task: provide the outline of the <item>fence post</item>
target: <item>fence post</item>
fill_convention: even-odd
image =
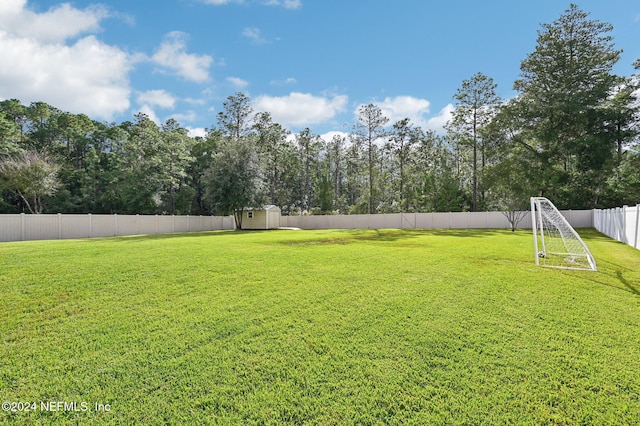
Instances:
[[[118,236],[118,215],[116,214],[114,214],[114,226],[115,236]]]
[[[26,222],[25,213],[21,213],[21,235],[20,240],[23,241],[25,240],[26,236],[26,227],[25,220]]]
[[[630,241],[627,240],[627,213],[628,207],[627,205],[623,205],[622,210],[622,241],[626,244],[630,245]]]
[[[58,218],[58,237],[59,241],[61,239],[62,231],[62,214],[60,213],[57,214]]]
[[[88,237],[91,238],[92,238],[92,215],[90,212],[88,215],[89,224]]]
[[[638,242],[640,231],[639,227],[640,223],[640,204],[636,205],[636,216],[635,237],[634,246],[636,249],[640,249],[639,245],[638,247]]]
[[[616,213],[618,225],[618,229],[617,240],[623,242],[624,242],[624,208],[622,208],[618,207],[617,209],[616,207]]]

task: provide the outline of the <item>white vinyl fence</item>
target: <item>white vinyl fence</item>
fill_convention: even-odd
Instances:
[[[617,208],[602,210],[598,209],[594,210],[594,227],[600,232],[612,238],[629,245],[640,250],[640,205],[630,207],[626,206]]]
[[[235,228],[234,216],[181,216],[56,214],[48,215],[7,214],[0,216],[0,241],[17,241],[85,238],[150,234],[157,234],[219,230],[230,230]],[[305,229],[351,229],[384,228],[442,228],[447,229],[484,228],[498,228],[509,229],[510,225],[505,215],[500,212],[455,212],[453,213],[416,213],[361,215],[291,216],[282,216],[280,223],[282,227],[293,227]],[[561,212],[575,228],[593,227],[593,210],[569,210]],[[517,228],[531,228],[530,212],[525,212]]]
[[[295,227],[305,229],[341,229],[394,228],[435,228],[456,229],[479,228],[512,228],[504,214],[500,212],[454,212],[450,213],[410,213],[366,215],[336,215],[314,216],[282,216],[281,221],[281,227]],[[561,212],[574,228],[593,227],[593,217],[592,210],[569,210]],[[530,212],[526,211],[518,224],[518,228],[531,228]]]
[[[0,216],[0,241],[17,241],[86,238],[148,234],[158,234],[235,229],[234,217],[208,216],[110,215],[74,214],[44,214],[38,215],[16,214],[5,214]]]

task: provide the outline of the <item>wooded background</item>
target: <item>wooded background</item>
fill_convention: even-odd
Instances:
[[[70,114],[40,101],[25,105],[15,99],[0,101],[0,213],[80,213],[228,215],[245,207],[274,203],[287,215],[303,212],[355,214],[527,209],[529,196],[547,196],[559,209],[588,209],[640,204],[640,180],[638,75],[622,76],[612,73],[621,53],[614,47],[611,24],[590,19],[588,14],[573,4],[557,20],[540,28],[535,49],[521,61],[521,76],[514,84],[517,95],[507,100],[498,98],[492,78],[479,72],[462,82],[454,97],[456,107],[443,135],[418,127],[407,118],[391,124],[376,104],[361,106],[349,132],[325,140],[308,128],[294,135],[272,120],[268,111],[254,111],[249,97],[241,92],[228,97],[206,137],[193,137],[174,119],[159,125],[140,112],[131,122],[101,123],[83,114]]]

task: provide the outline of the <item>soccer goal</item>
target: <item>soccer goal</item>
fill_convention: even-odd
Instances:
[[[555,268],[596,271],[595,261],[584,242],[564,217],[550,201],[543,197],[531,197],[531,212],[535,259],[536,265]]]

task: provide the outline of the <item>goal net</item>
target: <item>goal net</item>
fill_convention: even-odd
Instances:
[[[564,217],[550,201],[543,197],[531,197],[532,226],[534,241],[534,249],[536,265],[547,267],[568,269],[587,270],[596,271],[595,261],[584,242]]]

